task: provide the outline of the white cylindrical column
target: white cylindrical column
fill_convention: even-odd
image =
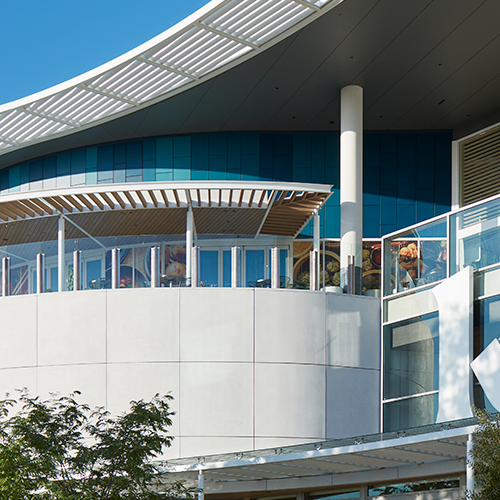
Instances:
[[[231,250],[231,286],[234,288],[240,286],[240,247],[232,247]]]
[[[271,288],[280,288],[280,258],[279,260],[280,251],[278,247],[271,248]]]
[[[193,213],[190,205],[187,213],[186,224],[186,285],[190,286],[192,275],[192,257],[193,237]]]
[[[5,297],[10,295],[10,259],[9,257],[5,257],[3,258],[2,259],[2,296]]]
[[[58,291],[66,291],[66,285],[65,252],[65,218],[61,215],[58,222]]]
[[[467,455],[466,478],[466,488],[470,493],[474,492],[474,482],[473,459],[472,455],[473,439],[473,435],[469,433],[468,437],[466,451],[467,449]]]
[[[39,253],[36,258],[37,280],[37,293],[43,293],[45,289],[45,254]]]
[[[120,248],[114,248],[111,250],[112,254],[112,281],[111,285],[112,289],[118,289],[120,286]]]
[[[341,259],[341,286],[347,288],[348,255],[354,255],[356,275],[355,279],[356,287],[355,293],[361,294],[362,262],[362,204],[363,186],[362,182],[363,172],[363,159],[362,155],[363,143],[363,89],[358,86],[353,85],[342,88],[341,93],[341,125],[340,148],[340,188],[341,210],[341,241],[340,245]]]
[[[77,291],[81,290],[81,251],[75,250],[73,253],[73,291]]]
[[[192,268],[192,272],[191,287],[198,287],[200,279],[200,248],[195,245],[192,249],[192,260],[191,264]]]
[[[156,246],[150,248],[151,272],[151,288],[159,287],[160,271],[160,247]]]

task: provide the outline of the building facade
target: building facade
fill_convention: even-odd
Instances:
[[[26,387],[36,394],[81,390],[87,402],[121,412],[130,400],[170,391],[175,399],[174,445],[164,454],[165,477],[198,481],[212,498],[422,498],[458,498],[473,482],[465,460],[474,424],[471,404],[495,411],[500,405],[497,383],[500,360],[497,306],[500,294],[498,237],[500,105],[496,64],[499,7],[494,0],[449,3],[429,0],[418,5],[368,0],[213,0],[186,20],[138,48],[81,77],[0,108],[0,250],[2,261],[0,391]],[[358,94],[357,102],[344,98],[346,88]]]

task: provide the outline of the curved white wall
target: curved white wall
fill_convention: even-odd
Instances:
[[[206,288],[161,288],[70,292],[0,298],[0,393],[26,386],[34,393],[82,391],[82,400],[92,405],[105,405],[112,413],[124,410],[131,399],[149,398],[157,392],[171,392],[175,399],[173,407],[177,413],[172,431],[177,437],[167,456],[191,456],[283,446],[332,438],[379,432],[380,380],[380,299],[294,290]]]

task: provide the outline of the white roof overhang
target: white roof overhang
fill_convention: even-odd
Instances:
[[[306,25],[344,0],[213,0],[192,15],[158,36],[110,62],[71,80],[25,98],[0,106],[0,155],[34,144],[73,133],[108,121],[151,105],[201,83],[260,53]]]
[[[404,477],[429,477],[446,474],[459,474],[465,471],[466,444],[469,435],[476,427],[472,426],[448,429],[418,435],[406,436],[404,432],[398,433],[401,437],[367,443],[360,438],[347,445],[330,447],[329,443],[321,443],[245,453],[237,453],[216,456],[174,460],[165,463],[162,469],[165,483],[182,479],[195,485],[200,469],[204,476],[204,489],[206,494],[222,493],[284,491],[297,488],[298,483],[304,488],[325,487],[367,482],[367,476],[373,482]],[[399,475],[389,474],[377,476],[365,474],[374,471],[389,470],[399,468]],[[299,483],[292,480],[303,480]]]
[[[239,181],[187,181],[183,182],[164,182],[109,184],[50,189],[0,195],[0,244],[13,245],[56,238],[57,222],[53,216],[62,214],[92,236],[109,236],[147,234],[184,234],[186,229],[186,212],[190,207],[193,211],[197,234],[222,235],[230,236],[266,234],[280,236],[296,236],[330,196],[332,185]],[[66,237],[84,237],[74,230]]]

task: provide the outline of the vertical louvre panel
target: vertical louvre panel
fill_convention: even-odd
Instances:
[[[500,193],[500,127],[499,127],[465,141],[461,145],[461,163],[462,167],[461,176],[461,205],[464,206],[479,201]]]

